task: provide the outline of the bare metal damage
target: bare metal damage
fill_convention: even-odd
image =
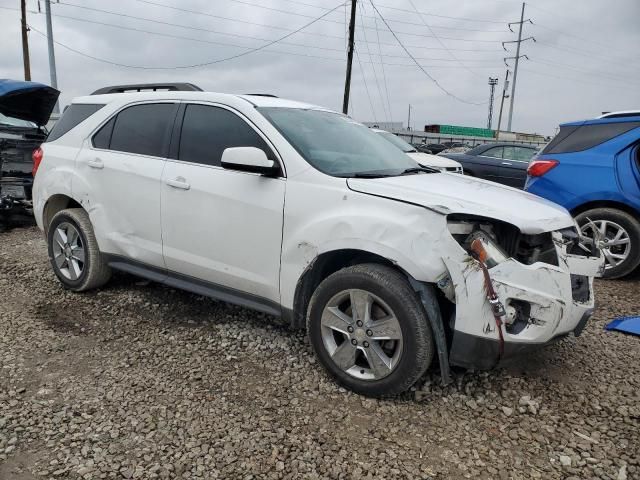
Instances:
[[[585,315],[594,309],[593,286],[593,277],[598,275],[603,267],[603,258],[576,256],[567,253],[567,246],[561,241],[559,233],[553,232],[559,266],[538,262],[531,265],[525,265],[511,258],[490,269],[491,279],[500,301],[506,308],[505,324],[497,328],[493,312],[486,297],[485,283],[479,263],[459,248],[455,255],[449,255],[444,258],[448,273],[440,279],[438,285],[446,296],[456,304],[456,309],[454,330],[474,337],[500,342],[500,336],[497,329],[501,327],[505,345],[510,343],[520,347],[533,346],[547,343],[555,338],[574,331]],[[589,295],[586,301],[574,301],[570,274],[587,276],[589,284]],[[524,314],[516,307],[523,304],[528,306],[526,318],[519,318]],[[524,322],[519,329],[510,327],[517,321]]]

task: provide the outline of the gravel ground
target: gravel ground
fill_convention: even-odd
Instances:
[[[303,334],[291,332],[270,317],[126,276],[118,276],[102,291],[76,295],[63,290],[48,266],[43,238],[35,227],[0,233],[0,479],[69,478],[311,478],[465,478],[622,479],[640,478],[640,338],[602,331],[606,321],[618,315],[639,314],[640,281],[597,282],[599,310],[580,339],[568,338],[505,369],[488,373],[456,372],[456,384],[442,389],[433,373],[418,390],[390,400],[368,400],[337,387],[319,367]]]

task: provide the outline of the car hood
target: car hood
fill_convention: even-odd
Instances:
[[[549,201],[529,193],[488,181],[460,175],[434,174],[416,174],[402,176],[371,179],[348,178],[347,183],[350,189],[359,192],[419,205],[443,214],[459,213],[480,216],[504,221],[516,226],[524,234],[537,234],[574,226],[574,221],[566,209]]]
[[[57,101],[60,91],[46,85],[34,82],[27,82],[4,79],[0,79],[0,113],[10,117],[33,122],[40,126],[46,124]]]
[[[419,152],[409,152],[406,154],[420,164],[426,166],[430,166],[438,168],[447,168],[460,167],[460,164],[457,162],[448,158],[430,154]]]

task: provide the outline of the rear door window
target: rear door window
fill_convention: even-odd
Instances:
[[[523,147],[515,147],[514,151],[514,155],[513,159],[515,160],[528,162],[533,156],[536,152],[536,149]]]
[[[160,103],[156,104],[144,104],[128,107],[117,114],[109,144],[109,149],[118,151],[158,157],[166,157],[167,153],[171,131],[177,108],[177,104],[169,103]]]
[[[479,155],[483,156],[495,158],[503,158],[503,148],[501,145],[500,147],[496,147],[490,148],[486,150],[482,153]]]
[[[47,139],[47,142],[55,141],[99,110],[105,105],[103,104],[72,104],[66,108],[63,114],[53,127]]]
[[[223,108],[204,105],[192,104],[186,107],[181,134],[178,159],[189,162],[215,166],[221,166],[221,159],[224,149],[232,147],[255,147],[264,151],[269,159],[276,160],[275,156],[261,136],[239,116],[230,111]]]

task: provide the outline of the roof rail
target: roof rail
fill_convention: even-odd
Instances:
[[[100,88],[92,93],[91,95],[118,93],[153,91],[203,91],[200,87],[190,83],[146,83],[142,84],[118,85]]]
[[[276,96],[277,95],[262,93],[249,93],[244,95],[251,96],[259,96],[263,97],[280,98]]]

